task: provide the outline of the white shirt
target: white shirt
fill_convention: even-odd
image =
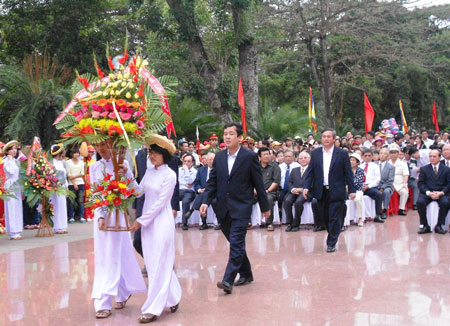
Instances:
[[[445,157],[443,161],[445,166],[450,167],[450,160],[446,160]]]
[[[283,190],[284,188],[286,173],[287,164],[284,162],[279,165],[281,172],[281,174],[280,185]],[[289,173],[291,173],[293,169],[300,166],[300,164],[299,163],[294,161],[289,166]]]
[[[189,169],[185,169],[184,167],[180,167],[179,170],[179,188],[180,190],[184,189],[188,190],[195,191],[193,187],[189,188],[188,189],[187,185],[192,185],[194,182],[197,174],[197,170],[193,167]]]
[[[372,142],[370,140],[366,140],[363,145],[364,147],[370,149],[372,145]]]
[[[334,144],[327,153],[324,147],[322,147],[323,153],[323,169],[324,177],[323,175],[324,181],[323,185],[326,186],[330,185],[329,184],[329,173],[332,157],[333,152],[334,148]]]
[[[232,155],[231,156],[228,149],[227,152],[228,161],[227,159],[228,166],[228,171],[230,176],[235,161],[238,154],[240,150],[241,146],[239,146],[237,151]]]
[[[368,163],[367,173],[365,173],[366,177],[365,184],[370,188],[377,187],[380,181],[381,177],[380,169],[378,165],[372,162]],[[359,167],[364,171],[365,171],[366,165],[367,163],[363,162]]]
[[[308,167],[308,165],[307,165],[303,167],[301,165],[300,168],[300,174],[302,178],[305,172]]]
[[[427,138],[424,142],[422,138],[422,141],[429,150],[429,148],[432,144],[433,146],[434,141],[431,139]]]
[[[210,180],[209,179],[209,177],[211,169],[208,165],[207,170],[207,174],[206,181]]]

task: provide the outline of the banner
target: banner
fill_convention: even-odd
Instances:
[[[402,129],[403,133],[409,132],[408,131],[409,129],[406,121],[402,104],[402,102],[403,101],[399,100],[400,110],[402,125]]]
[[[437,132],[439,132],[439,128],[437,118],[436,106],[436,102],[434,100],[433,104],[432,115],[432,119],[433,123],[435,126],[436,133]]]
[[[367,133],[370,131],[372,131],[373,122],[375,115],[375,113],[373,109],[365,92],[364,93],[364,101],[365,121],[365,134],[367,137]]]
[[[242,83],[242,79],[241,77],[239,81],[238,94],[238,103],[241,109],[241,117],[243,130],[244,136],[245,138],[247,135],[246,118],[245,105],[245,101],[243,88]]]
[[[26,174],[28,177],[31,173],[32,168],[33,164],[33,156],[34,152],[40,150],[41,148],[40,140],[38,137],[34,137],[33,143],[27,158],[27,167]]]
[[[313,96],[311,87],[309,87],[309,104],[308,113],[310,126],[310,130],[313,134],[316,133],[318,128],[317,127],[315,111],[314,104]]]

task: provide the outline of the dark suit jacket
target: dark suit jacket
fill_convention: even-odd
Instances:
[[[270,209],[262,178],[261,166],[256,153],[245,149],[241,147],[235,160],[231,173],[228,172],[228,151],[224,150],[218,153],[215,158],[205,190],[205,194],[203,204],[210,204],[215,196],[217,202],[216,207],[216,215],[219,220],[223,220],[229,214],[232,219],[250,219],[251,215],[254,193],[255,188],[262,213]]]
[[[443,163],[440,163],[437,176],[435,176],[432,164],[429,164],[420,168],[420,171],[418,185],[420,192],[424,194],[428,191],[443,191],[446,195],[450,195],[450,168],[446,167]]]
[[[290,193],[291,192],[293,188],[304,188],[304,182],[306,174],[306,169],[304,172],[303,177],[301,177],[301,167],[298,167],[293,169],[292,170],[289,176],[288,184],[289,188],[288,188]]]
[[[171,203],[172,209],[179,211],[180,210],[179,201],[179,193],[178,170],[178,159],[179,158],[175,157],[169,162],[168,166],[176,173],[177,177],[177,182],[172,196]],[[136,156],[136,162],[138,174],[136,180],[139,184],[146,173],[147,167],[147,149],[141,149]],[[138,217],[142,215],[142,211],[145,199],[145,195],[135,199],[133,207],[136,208],[136,216]]]
[[[206,187],[207,179],[206,181],[207,176],[208,166],[202,166],[198,169],[194,183],[194,189],[197,194],[198,192],[199,189],[203,189]]]
[[[354,176],[351,167],[349,157],[347,152],[334,146],[329,172],[328,180],[330,189],[329,194],[329,198],[330,202],[337,201],[344,201],[347,197],[346,186],[348,186],[349,193],[356,193],[356,191],[353,180]],[[312,192],[313,197],[318,200],[322,199],[324,178],[323,177],[323,148],[319,147],[311,153],[311,161],[305,173],[304,188]]]

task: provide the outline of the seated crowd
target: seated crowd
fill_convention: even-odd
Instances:
[[[384,223],[389,215],[407,216],[408,207],[418,211],[420,218],[420,233],[432,232],[427,217],[427,205],[434,201],[439,205],[439,217],[434,232],[445,234],[444,226],[449,207],[450,189],[450,145],[447,132],[434,135],[432,140],[424,129],[419,135],[409,132],[405,134],[388,135],[384,138],[375,136],[374,132],[369,132],[367,136],[353,135],[350,131],[343,137],[336,136],[334,145],[348,151],[357,193],[353,201],[355,216],[352,220],[361,228],[369,216],[365,216],[363,196],[369,197],[374,203],[373,222]],[[260,160],[264,184],[271,208],[271,216],[258,224],[269,231],[274,231],[274,216],[278,215],[277,223],[287,223],[286,232],[295,232],[300,230],[305,204],[311,205],[314,223],[314,231],[325,231],[325,226],[318,212],[316,199],[309,194],[306,199],[302,196],[304,176],[311,158],[310,153],[321,145],[314,138],[310,133],[304,142],[300,137],[287,137],[281,142],[268,138],[258,141],[248,137],[242,140],[241,146],[257,153]],[[218,136],[214,134],[210,137],[210,141],[202,144],[199,152],[198,165],[195,156],[195,144],[182,139],[178,144],[177,154],[181,165],[179,169],[180,199],[182,203],[182,229],[188,230],[188,220],[199,207],[202,200],[201,196],[207,181],[214,159],[214,153],[227,148],[223,144],[219,145]],[[206,216],[202,216],[201,230],[208,228]]]

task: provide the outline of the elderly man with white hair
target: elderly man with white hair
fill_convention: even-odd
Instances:
[[[450,168],[450,144],[446,144],[443,146],[442,153],[443,159],[441,161],[445,166]]]

